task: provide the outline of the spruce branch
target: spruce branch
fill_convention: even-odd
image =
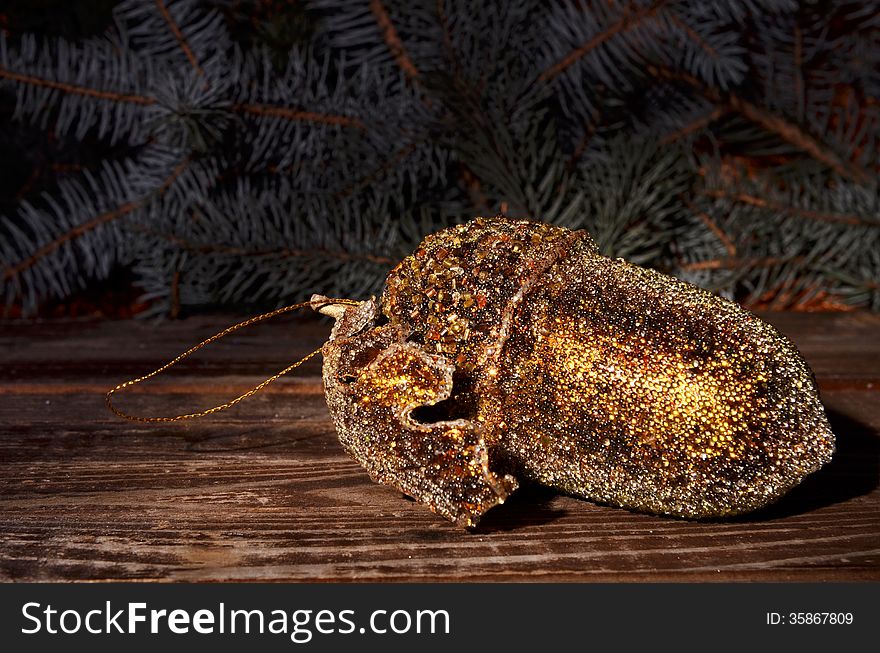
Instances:
[[[653,76],[661,80],[684,82],[699,92],[712,102],[721,107],[728,107],[750,121],[775,134],[833,170],[842,176],[860,183],[868,183],[872,178],[870,174],[853,162],[844,160],[818,138],[808,133],[797,125],[731,92],[723,92],[704,83],[688,73],[650,64],[645,69]]]
[[[213,243],[209,244],[196,244],[174,234],[158,232],[146,229],[138,229],[142,232],[162,238],[176,247],[191,253],[200,254],[221,254],[236,257],[271,257],[278,258],[309,259],[320,258],[324,260],[331,260],[343,263],[363,262],[390,267],[399,262],[389,257],[363,253],[356,253],[343,250],[331,250],[323,248],[310,249],[272,248],[258,248],[254,249]]]
[[[272,117],[295,122],[307,122],[337,126],[349,127],[363,131],[367,130],[366,126],[360,119],[343,116],[323,114],[315,112],[297,110],[288,107],[259,104],[236,104],[231,107],[234,112],[251,115]]]
[[[719,57],[719,52],[713,47],[690,26],[673,13],[669,12],[668,20],[677,27],[712,60],[717,63]]]
[[[118,265],[131,267],[153,315],[185,315],[187,307],[294,302],[313,290],[355,297],[378,291],[389,267],[411,252],[425,234],[501,207],[513,214],[591,231],[605,254],[661,269],[750,305],[776,308],[861,306],[880,311],[880,197],[875,176],[880,145],[880,51],[875,13],[849,0],[825,5],[778,0],[688,3],[675,0],[569,1],[547,5],[524,0],[310,0],[292,9],[297,39],[261,38],[279,32],[266,11],[248,22],[248,38],[240,40],[236,25],[250,5],[217,11],[201,0],[120,0],[106,35],[79,40],[0,35],[0,87],[13,91],[15,119],[31,123],[24,131],[0,125],[0,136],[33,147],[24,136],[44,136],[64,165],[43,164],[18,191],[18,211],[0,220],[0,274],[5,300],[29,310],[48,297],[65,297],[91,279],[106,277]]]
[[[81,86],[13,72],[0,66],[0,77],[21,83],[58,90],[66,93],[114,102],[148,106],[156,104],[158,99],[148,96],[119,93]],[[309,122],[350,127],[366,131],[366,126],[361,120],[344,116],[329,115],[313,112],[297,110],[287,107],[257,104],[236,104],[231,107],[232,111],[239,113],[280,118],[285,120]]]
[[[733,256],[722,259],[715,259],[681,264],[682,269],[689,271],[710,270],[728,269],[731,270],[742,270],[747,269],[751,270],[777,267],[784,264],[797,263],[802,263],[806,258],[800,255],[788,257],[771,257],[748,259],[750,258],[737,258]]]
[[[737,254],[737,249],[735,244],[728,234],[719,226],[716,220],[711,217],[708,213],[699,209],[683,195],[679,196],[686,207],[704,223],[723,245],[730,259],[734,259]],[[696,268],[687,268],[690,269],[698,269]]]
[[[185,36],[169,11],[164,0],[154,0],[158,9],[178,43],[182,51],[199,77],[204,76],[204,71],[199,63],[188,42]]]
[[[360,190],[379,179],[387,172],[395,168],[418,148],[420,142],[415,141],[406,144],[399,149],[388,159],[375,169],[370,172],[350,185],[340,190],[337,194],[340,197],[347,197]]]
[[[718,189],[704,189],[699,192],[709,198],[727,200],[795,217],[823,222],[843,224],[873,228],[880,228],[880,220],[869,221],[859,216],[825,212],[787,205],[761,197],[744,193],[733,193]]]
[[[24,84],[56,90],[69,94],[114,102],[148,106],[157,103],[155,98],[144,95],[121,93],[88,87],[15,72],[0,66],[0,77]]]
[[[573,171],[582,159],[598,129],[601,119],[600,112],[595,108],[590,111],[590,120],[584,125],[583,134],[579,140],[567,162],[566,167],[569,172]]]
[[[669,144],[702,130],[722,117],[725,113],[725,107],[716,107],[704,115],[699,117],[678,129],[664,136],[659,140],[663,144]]]
[[[448,14],[444,8],[445,0],[436,0],[436,15],[441,28],[443,47],[447,61],[451,64],[453,75],[457,78],[461,77],[463,66],[454,46],[452,31]]]
[[[419,77],[419,72],[403,45],[392,20],[381,0],[370,0],[369,6],[381,31],[383,39],[396,63],[410,81],[416,81]]]
[[[656,0],[652,4],[638,9],[633,2],[626,6],[618,20],[585,43],[573,50],[556,63],[540,73],[537,81],[546,82],[558,76],[575,63],[594,50],[617,35],[633,28],[642,21],[653,16],[669,2],[669,0]]]
[[[152,200],[163,195],[177,179],[189,164],[188,159],[183,159],[171,173],[154,192],[140,199],[127,202],[111,210],[105,212],[77,225],[56,237],[51,241],[40,247],[25,259],[6,268],[3,273],[3,281],[8,282],[30,268],[62,246],[84,236],[101,226],[123,217],[143,207]]]
[[[797,147],[815,159],[827,165],[836,172],[843,177],[851,179],[859,183],[868,183],[872,178],[870,174],[853,162],[845,160],[832,150],[818,138],[808,133],[796,125],[734,94],[727,94],[726,98],[718,97],[718,100],[726,100],[726,104],[746,118],[765,128],[769,131],[777,134],[786,141]],[[715,93],[703,86],[703,92],[710,100]]]

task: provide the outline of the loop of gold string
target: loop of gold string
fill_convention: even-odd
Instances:
[[[328,299],[319,301],[312,301],[295,304],[253,317],[229,327],[194,346],[161,367],[148,374],[117,385],[106,394],[106,402],[108,409],[118,416],[132,421],[147,422],[171,422],[197,418],[227,409],[258,392],[271,383],[300,366],[320,352],[320,348],[312,352],[244,393],[225,403],[197,412],[167,417],[147,417],[130,415],[119,410],[112,404],[112,395],[119,391],[147,380],[163,372],[205,346],[235,331],[248,326],[294,310],[308,306],[341,304],[348,305],[357,305],[362,302],[348,299]]]

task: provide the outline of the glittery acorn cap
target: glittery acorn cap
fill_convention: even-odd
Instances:
[[[498,217],[478,219],[428,235],[413,254],[407,257],[388,274],[381,308],[392,324],[401,326],[428,351],[444,354],[463,372],[470,373],[480,364],[482,350],[498,341],[502,315],[516,295],[524,293],[556,261],[574,251],[596,253],[596,245],[586,231],[573,231],[543,223]]]

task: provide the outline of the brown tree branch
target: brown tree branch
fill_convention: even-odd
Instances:
[[[391,157],[381,165],[354,183],[348,186],[337,193],[337,197],[347,197],[370,184],[382,176],[385,172],[398,164],[417,149],[418,142],[412,142],[400,148],[392,157]]]
[[[802,33],[800,27],[795,27],[794,34],[795,40],[793,56],[794,57],[795,97],[799,98],[803,97],[804,91],[804,82],[802,66],[803,57],[802,52]]]
[[[771,257],[752,259],[740,259],[733,257],[721,259],[713,259],[688,263],[680,263],[680,267],[684,270],[693,271],[722,269],[749,268],[766,268],[788,263],[797,263],[804,260],[803,256],[786,258],[784,257]]]
[[[459,78],[462,68],[460,60],[455,50],[448,18],[444,9],[444,0],[436,0],[436,10],[438,21],[442,27],[443,39],[443,44],[452,67],[454,75]]]
[[[738,253],[735,245],[729,236],[720,228],[715,220],[705,212],[701,211],[682,195],[680,197],[685,204],[713,233],[725,247],[729,257],[733,258]]]
[[[650,64],[645,69],[652,75],[660,79],[687,83],[717,105],[729,107],[747,119],[776,134],[786,141],[803,151],[816,160],[828,166],[842,176],[860,183],[867,183],[871,178],[869,174],[855,164],[845,160],[818,139],[794,124],[732,93],[723,93],[689,74]]]
[[[171,15],[164,1],[162,0],[155,0],[158,9],[178,42],[181,49],[198,75],[203,76],[204,72],[180,28]]]
[[[578,164],[585,153],[597,130],[601,119],[601,115],[597,109],[591,108],[590,123],[584,125],[584,133],[575,148],[566,165],[566,169],[569,173],[573,171]]]
[[[460,180],[464,185],[473,206],[481,213],[485,212],[489,210],[489,202],[483,190],[481,179],[463,162],[459,162],[459,166]]]
[[[834,170],[843,177],[851,179],[859,183],[867,183],[871,178],[869,174],[854,163],[843,159],[819,140],[806,132],[799,127],[768,111],[734,95],[728,94],[728,102],[731,107],[748,119],[775,133],[788,142],[801,149],[813,158],[823,163]]]
[[[184,159],[171,173],[157,190],[149,196],[136,201],[127,202],[88,221],[74,227],[36,250],[31,256],[15,265],[7,267],[3,274],[3,282],[8,281],[29,269],[41,259],[50,254],[66,243],[72,241],[101,226],[126,215],[143,206],[153,197],[163,195],[189,164],[188,159]]]
[[[561,60],[540,74],[538,80],[544,82],[553,79],[587,54],[618,34],[627,31],[643,20],[652,16],[666,4],[669,0],[658,0],[651,5],[642,9],[632,11],[632,4],[626,8],[617,22],[579,47],[573,50]]]
[[[721,117],[725,112],[724,107],[717,107],[709,113],[697,119],[678,130],[670,133],[663,137],[660,141],[660,144],[667,145],[686,136],[707,126]]]
[[[116,102],[148,106],[156,103],[156,99],[149,96],[119,93],[101,90],[14,72],[0,67],[0,77],[27,84],[59,90],[69,94],[78,95]],[[296,110],[291,108],[259,104],[239,104],[232,106],[232,110],[239,113],[276,117],[288,120],[352,127],[365,131],[367,126],[359,119],[329,114]]]
[[[47,79],[35,76],[16,73],[7,69],[0,67],[0,77],[31,85],[59,90],[70,94],[79,95],[117,102],[148,106],[155,103],[156,99],[152,97],[139,95],[118,93]]]
[[[366,125],[359,119],[350,117],[297,110],[287,107],[259,104],[239,104],[231,106],[234,112],[254,115],[275,117],[293,121],[311,122],[316,123],[356,128],[362,131],[366,131]]]
[[[767,291],[754,301],[749,302],[746,306],[751,310],[769,310],[783,308],[787,310],[803,312],[849,312],[857,310],[856,306],[844,303],[832,293],[813,284],[797,293],[793,293],[787,290],[784,285],[780,285]]]
[[[858,216],[844,214],[821,212],[787,205],[744,193],[729,193],[722,190],[710,189],[699,191],[702,195],[715,199],[724,199],[786,214],[796,217],[801,217],[818,221],[861,226],[880,227],[880,222],[870,222]]]
[[[670,21],[682,29],[689,38],[693,41],[711,58],[717,61],[718,55],[717,51],[713,48],[695,31],[688,25],[679,19],[674,13],[670,12],[668,16],[669,16]]]
[[[409,80],[416,81],[419,76],[419,71],[407,53],[391,19],[381,0],[370,0],[370,9],[374,16],[382,33],[383,38],[393,58]]]
[[[389,266],[395,265],[398,261],[382,256],[367,254],[354,254],[340,250],[312,249],[305,250],[285,248],[251,249],[216,244],[206,245],[198,245],[173,234],[163,233],[145,229],[139,229],[141,232],[160,237],[174,245],[189,252],[200,254],[220,254],[251,257],[264,256],[277,256],[285,258],[313,258],[332,259],[343,262],[360,261]]]

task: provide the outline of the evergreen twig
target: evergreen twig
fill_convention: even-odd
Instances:
[[[241,2],[232,9],[202,0],[119,0],[106,34],[80,39],[47,38],[10,31],[0,32],[0,91],[8,91],[15,121],[32,124],[28,130],[9,129],[13,141],[44,133],[49,152],[8,196],[9,215],[0,216],[0,288],[7,303],[28,314],[49,298],[63,298],[124,266],[132,271],[151,315],[182,315],[192,306],[294,303],[313,291],[356,297],[378,292],[388,269],[414,249],[424,235],[475,216],[500,211],[591,231],[604,254],[652,266],[755,307],[880,308],[880,167],[880,23],[870,6],[850,0],[828,3],[643,0],[536,3],[532,0],[309,0],[267,13]],[[239,43],[241,12],[249,29]],[[36,147],[22,139],[21,152]]]

